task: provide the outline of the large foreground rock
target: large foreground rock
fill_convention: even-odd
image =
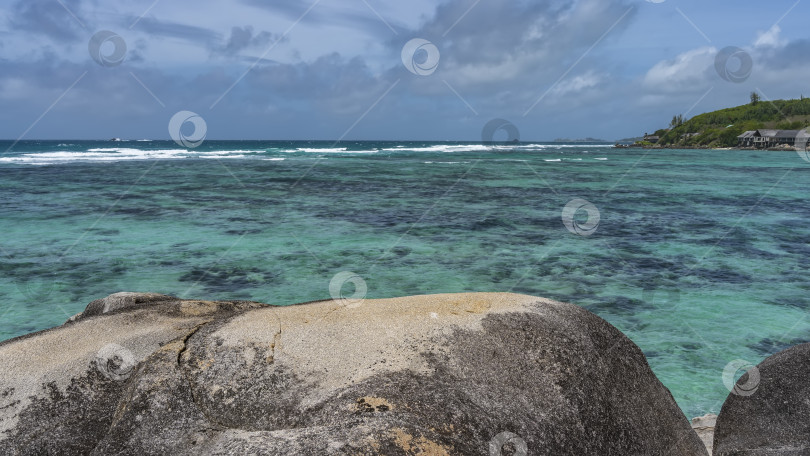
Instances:
[[[723,405],[716,424],[714,439],[714,455],[810,455],[810,342],[792,347],[769,357],[756,367],[755,371],[744,374],[737,383],[740,394],[731,393]]]
[[[287,307],[273,307],[247,302],[184,301],[160,295],[119,294],[93,303],[65,326],[0,343],[0,454],[15,454],[410,454],[650,455],[706,455],[706,450],[666,388],[655,378],[639,348],[605,321],[576,306],[527,296],[508,294],[434,295],[350,303],[327,301]]]

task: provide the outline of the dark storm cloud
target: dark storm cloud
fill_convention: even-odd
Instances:
[[[303,2],[299,0],[274,0],[270,1],[264,0],[242,0],[242,3],[267,10],[282,14],[287,17],[292,19],[296,19],[302,15],[314,2]]]
[[[274,1],[252,0],[243,0],[243,3],[275,13],[280,13],[293,22],[303,17],[307,23],[312,24],[334,26],[366,31],[370,34],[380,34],[384,36],[392,34],[390,27],[398,33],[405,31],[404,27],[399,25],[396,17],[386,17],[384,22],[370,9],[363,7],[358,12],[335,8],[336,4],[325,1],[314,1],[286,0]],[[315,5],[304,17],[304,14],[314,3]],[[362,6],[362,2],[357,3]]]
[[[258,67],[251,72],[248,83],[261,90],[269,90],[273,92],[298,99],[305,98],[319,98],[335,96],[343,96],[368,91],[381,82],[369,71],[365,62],[360,58],[346,59],[335,53],[321,57],[308,64],[277,64]]]
[[[481,2],[470,9],[470,3],[462,0],[453,0],[439,6],[433,18],[414,34],[434,41],[442,51],[442,67],[456,72],[455,77],[458,83],[483,83],[515,80],[525,82],[530,78],[543,79],[551,68],[557,77],[560,73],[559,64],[572,64],[582,57],[586,50],[598,42],[604,33],[613,28],[610,34],[615,37],[631,24],[635,9],[625,1],[606,2],[602,0],[560,0],[544,2],[514,1],[501,0]]]
[[[162,21],[152,17],[146,17],[137,21],[135,28],[136,31],[141,31],[153,36],[162,37],[168,37],[180,39],[201,45],[210,48],[218,45],[222,39],[222,35],[212,30],[191,25],[167,21]]]
[[[253,48],[263,48],[280,40],[285,41],[281,36],[265,31],[254,34],[253,27],[249,26],[240,27],[235,26],[231,28],[231,33],[227,41],[216,51],[222,54],[227,55],[234,56],[238,55],[241,51]]]
[[[766,49],[761,52],[757,63],[772,69],[782,69],[806,67],[810,60],[807,56],[810,56],[810,40],[804,39],[790,42],[780,48]],[[797,74],[798,78],[804,75]]]
[[[59,2],[52,0],[20,0],[12,6],[9,16],[9,25],[14,30],[29,33],[45,35],[55,40],[66,41],[74,41],[83,36],[82,25],[70,14],[80,15],[81,0],[62,0],[63,6]]]

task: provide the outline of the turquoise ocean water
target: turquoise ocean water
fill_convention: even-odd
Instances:
[[[689,416],[718,411],[728,392],[721,379],[727,363],[740,359],[754,364],[790,345],[810,340],[809,290],[810,236],[810,164],[794,152],[620,150],[597,144],[532,144],[488,146],[465,143],[407,142],[342,142],[208,141],[190,152],[167,141],[21,141],[0,156],[0,338],[4,339],[58,325],[91,301],[117,291],[153,291],[191,298],[256,300],[278,305],[330,298],[330,281],[337,274],[349,270],[364,280],[369,298],[466,291],[513,291],[581,304],[621,329],[642,348],[656,373]],[[599,225],[589,237],[571,233],[562,222],[562,209],[575,197],[589,201],[599,211]],[[594,220],[579,210],[575,220],[581,225]],[[13,142],[0,142],[3,151]]]

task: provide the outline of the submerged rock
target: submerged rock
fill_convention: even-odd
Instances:
[[[810,369],[810,342],[789,348],[769,357],[738,380],[736,391],[728,396],[717,419],[714,438],[714,455],[801,455],[810,454]]]
[[[484,293],[424,296],[355,302],[327,301],[278,308],[250,302],[216,302],[181,300],[161,295],[118,295],[92,303],[80,317],[61,327],[0,343],[0,452],[68,454],[483,454],[588,454],[705,455],[707,451],[666,388],[655,377],[638,347],[608,323],[578,306],[523,295]]]

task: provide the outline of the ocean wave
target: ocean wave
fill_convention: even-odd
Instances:
[[[85,151],[62,151],[31,153],[7,157],[0,157],[0,163],[25,164],[54,164],[76,162],[111,162],[141,160],[170,159],[197,158],[245,158],[247,154],[257,154],[265,151],[225,150],[200,152],[183,149],[171,149],[149,150],[129,148],[93,148]]]
[[[427,164],[468,164],[471,162],[467,161],[437,161],[439,162],[431,161],[425,161],[422,163]]]
[[[434,145],[419,147],[396,146],[395,148],[385,148],[381,151],[390,152],[425,152],[429,153],[456,152],[464,152],[509,151],[533,151],[563,149],[612,148],[612,145],[563,144],[546,144],[533,143],[529,144],[501,145],[470,144],[452,145]]]
[[[208,159],[231,159],[246,158],[246,156],[242,154],[208,154],[204,155],[200,155],[199,158]]]
[[[284,152],[294,152],[317,153],[332,153],[355,154],[367,154],[378,153],[381,151],[377,149],[369,150],[349,150],[345,147],[341,148],[323,148],[303,148],[289,149]]]
[[[609,147],[588,145],[555,145],[543,144],[503,145],[492,146],[477,144],[421,144],[417,147],[410,147],[406,145],[395,145],[391,148],[381,149],[372,148],[353,150],[347,147],[295,147],[263,148],[202,150],[192,149],[151,149],[147,146],[141,147],[95,147],[80,151],[63,150],[21,153],[0,157],[0,164],[58,164],[74,162],[110,162],[146,160],[199,159],[260,159],[279,160],[282,156],[297,155],[299,159],[313,159],[324,160],[327,155],[344,156],[375,154],[387,154],[402,155],[422,153],[432,154],[438,157],[442,154],[486,152],[496,155],[501,151],[524,152],[527,158],[535,153],[535,157],[549,161],[581,161],[585,156],[589,160],[608,160],[599,156],[606,152],[593,147]],[[430,162],[440,164],[456,164],[469,162],[444,160],[438,159]],[[510,156],[507,160],[515,160],[515,156]]]
[[[431,146],[419,147],[408,148],[410,147],[400,148],[385,148],[381,151],[392,152],[405,152],[403,151],[412,152],[461,152],[484,151],[490,150],[491,147],[484,145],[435,145]]]

